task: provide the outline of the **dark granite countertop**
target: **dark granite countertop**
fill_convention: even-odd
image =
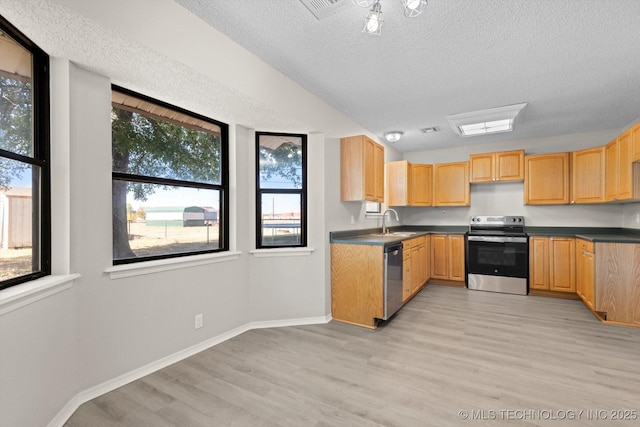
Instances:
[[[623,243],[640,243],[640,230],[636,229],[615,228],[589,227],[526,227],[526,231],[529,236],[566,237],[575,237],[594,242]]]
[[[330,232],[330,243],[377,245],[385,246],[423,235],[432,234],[465,234],[468,230],[468,226],[400,226],[388,228],[391,232],[396,233],[400,232],[406,234],[384,236],[380,235],[381,228],[360,229]],[[621,243],[640,244],[640,229],[617,228],[611,227],[526,227],[526,233],[531,237],[539,236],[546,237],[564,237],[579,238],[594,242]]]
[[[468,226],[401,226],[397,227],[390,227],[389,230],[393,233],[404,233],[401,235],[381,235],[381,228],[364,229],[340,231],[330,232],[330,242],[344,244],[378,245],[385,246],[424,235],[431,234],[464,234],[468,230]]]

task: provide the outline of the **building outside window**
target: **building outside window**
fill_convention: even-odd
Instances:
[[[0,290],[5,288],[47,275],[51,273],[50,258],[50,181],[49,158],[49,57],[7,21],[0,16]]]
[[[228,250],[228,125],[119,87],[112,88],[112,156],[113,262],[119,264]]]
[[[306,153],[307,135],[297,134],[256,132],[256,214],[257,222],[256,248],[291,247],[304,247],[307,243],[306,189],[307,185],[306,162]]]

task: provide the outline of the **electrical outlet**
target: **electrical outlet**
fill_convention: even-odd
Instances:
[[[203,315],[201,314],[196,314],[195,317],[194,329],[198,329],[203,327]]]
[[[354,215],[351,215],[351,223],[352,225],[355,224],[355,220]]]
[[[637,213],[636,216],[636,223],[639,223],[640,225],[640,213]]]

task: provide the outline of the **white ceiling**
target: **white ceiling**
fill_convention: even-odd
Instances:
[[[347,5],[328,18],[318,21],[299,0],[175,0],[206,22],[255,54],[378,136],[389,130],[402,130],[406,135],[394,146],[400,151],[411,151],[612,129],[622,129],[640,116],[640,0],[430,0],[425,13],[413,19],[404,18],[399,0],[381,0],[384,22],[380,38],[360,33],[366,11],[347,0]],[[521,103],[528,103],[513,133],[467,138],[456,135],[448,125],[445,115]],[[437,125],[441,132],[423,135],[418,129]]]

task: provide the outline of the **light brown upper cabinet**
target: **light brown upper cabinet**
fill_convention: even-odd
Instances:
[[[630,129],[632,144],[632,162],[640,161],[640,122]]]
[[[434,184],[433,191],[433,206],[470,206],[469,162],[456,162],[454,163],[443,163],[433,165]]]
[[[605,201],[620,201],[634,199],[640,197],[640,185],[634,185],[634,176],[638,175],[640,165],[633,163],[633,132],[636,128],[632,128],[622,134],[605,146]]]
[[[530,155],[525,156],[524,204],[537,204],[541,205],[550,204],[568,204],[570,200],[569,193],[570,189],[569,180],[570,175],[569,162],[569,153],[554,153],[550,154]]]
[[[571,203],[600,203],[605,201],[605,147],[597,147],[573,152],[572,154]]]
[[[361,201],[384,202],[384,147],[364,135],[341,138],[341,164],[340,169],[341,183],[341,201]]]
[[[470,155],[470,183],[476,183],[506,181],[522,181],[524,178],[524,150],[490,153]]]
[[[432,206],[433,165],[423,164],[413,164],[405,160],[386,163],[386,177],[388,193],[388,206]]]

